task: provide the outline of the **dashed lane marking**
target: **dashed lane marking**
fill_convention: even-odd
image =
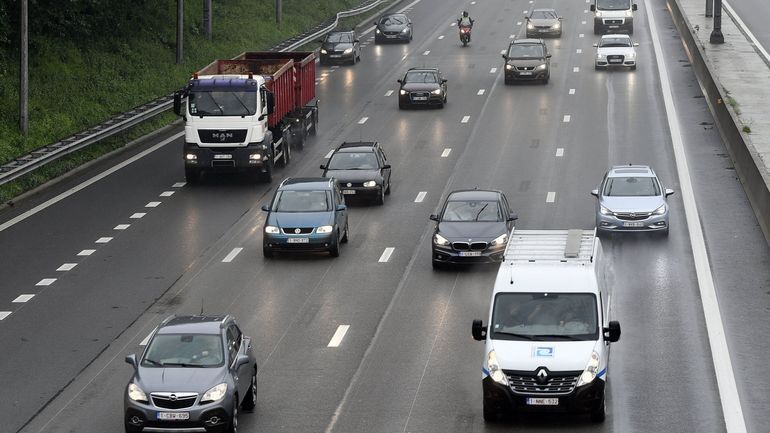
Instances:
[[[430,50],[427,50],[423,52],[422,55],[425,56],[429,55],[430,54]]]
[[[419,192],[414,201],[416,203],[422,203],[427,193],[426,191],[422,191],[420,192]]]
[[[130,226],[130,224],[120,224],[116,226],[115,225],[114,230],[125,230],[129,228]]]
[[[500,54],[503,54],[503,56],[506,52],[506,50],[504,49],[502,50],[501,50]]]
[[[139,219],[143,218],[146,214],[147,213],[135,213],[130,216],[130,219]]]
[[[442,153],[441,156],[443,158],[444,158],[448,157],[451,152],[451,148],[445,148]]]
[[[385,94],[384,96],[387,97],[391,96],[394,92],[393,90],[388,90]]]
[[[326,347],[339,347],[348,330],[351,325],[339,325],[332,338]]]
[[[576,54],[582,54],[582,49],[576,49]]]
[[[394,247],[387,247],[383,252],[380,257],[378,261],[378,262],[383,263],[388,262],[390,258],[394,251]]]
[[[185,186],[186,184],[186,182],[177,182],[172,185],[173,188],[180,188]]]
[[[114,238],[110,237],[101,237],[94,242],[96,243],[102,244],[107,243],[108,243]]]
[[[92,249],[86,249],[81,251],[76,255],[79,256],[89,256],[93,254],[96,250]]]
[[[485,89],[479,89],[477,93],[477,95],[484,95],[485,91]]]
[[[168,197],[172,196],[175,192],[173,191],[165,191],[160,194],[161,197]]]
[[[11,312],[9,311],[0,311],[0,321],[4,320],[6,318],[11,315]]]
[[[470,116],[464,116],[461,121],[461,123],[467,123],[469,122]]]
[[[57,267],[57,271],[62,271],[62,272],[71,270],[78,265],[76,264],[78,263],[64,263],[66,264],[62,264],[58,269]]]
[[[582,25],[586,25],[586,21],[582,21],[581,23]]]
[[[514,36],[516,35],[512,34],[510,36],[509,34],[509,39],[513,39],[516,37]]]
[[[150,208],[154,208],[160,205],[162,203],[158,201],[153,201],[146,204],[145,207]]]
[[[569,123],[571,120],[571,115],[564,115],[563,120],[564,123]]]
[[[585,35],[582,33],[580,35],[579,33],[579,38],[584,38]]]
[[[362,117],[358,122],[358,124],[365,124],[367,122],[368,118],[369,117]]]
[[[521,20],[520,22],[519,20],[516,24],[517,26],[521,26],[522,24]]]
[[[553,203],[555,202],[556,192],[552,191],[551,191],[547,193],[546,202],[547,203]]]
[[[27,302],[35,296],[34,294],[24,294],[20,295],[11,302],[15,303],[25,303]]]
[[[558,157],[563,157],[564,153],[564,148],[558,148],[557,147],[555,156]]]
[[[56,281],[56,278],[46,278],[41,280],[35,285],[38,286],[48,286],[52,284]]]
[[[570,95],[574,95],[576,91],[576,89],[572,88],[574,89],[569,89],[569,93]]]
[[[492,74],[496,73],[497,69],[498,68],[494,67],[490,69],[490,73]]]
[[[580,68],[579,70],[579,67],[573,67],[573,72],[579,72]]]
[[[445,36],[443,35],[442,35],[438,36],[438,38],[439,40],[444,39]]]
[[[223,264],[224,263],[228,263],[232,262],[235,258],[243,249],[244,248],[237,247],[239,248],[235,248],[222,259]]]

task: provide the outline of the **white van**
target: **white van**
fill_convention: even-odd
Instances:
[[[601,34],[607,31],[626,31],[630,34],[633,34],[633,13],[638,9],[636,3],[632,3],[632,0],[593,0],[590,9],[594,14],[594,34]]]
[[[618,341],[620,334],[620,323],[609,320],[611,296],[607,264],[601,259],[601,245],[593,230],[513,230],[496,279],[486,327],[481,320],[473,320],[472,332],[474,339],[485,342],[482,370],[483,398],[483,412],[485,421],[495,420],[501,415],[523,412],[587,412],[593,421],[603,421],[605,416],[605,392],[610,343]]]

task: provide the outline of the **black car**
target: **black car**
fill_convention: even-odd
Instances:
[[[379,143],[375,142],[346,142],[340,145],[331,156],[328,163],[320,166],[323,171],[323,177],[336,179],[343,195],[348,198],[355,197],[374,199],[378,205],[384,204],[385,195],[390,193],[391,185],[391,167],[382,148]]]
[[[326,65],[332,63],[347,63],[354,64],[358,61],[360,61],[361,47],[355,31],[339,31],[328,33],[324,39],[320,40],[321,44],[320,53],[320,65]]]
[[[402,79],[397,80],[400,84],[399,97],[399,108],[401,109],[416,105],[434,105],[443,108],[447,101],[447,79],[442,74],[438,68],[410,68]]]
[[[232,316],[172,316],[165,319],[153,333],[141,357],[130,355],[125,360],[134,367],[134,372],[127,386],[124,396],[124,424],[126,433],[148,431],[183,431],[232,432],[237,431],[239,409],[253,410],[257,400],[257,364],[252,352],[251,339],[243,334]]]
[[[504,80],[505,84],[510,84],[516,81],[531,81],[538,80],[545,84],[549,83],[550,73],[550,60],[551,56],[545,43],[542,39],[516,39],[510,43],[506,52],[502,56],[504,60]]]
[[[432,239],[432,264],[434,269],[448,263],[486,263],[502,261],[508,238],[517,215],[511,212],[507,199],[501,191],[475,190],[458,190],[450,193],[438,215],[431,215],[430,219],[437,222]]]
[[[413,30],[412,23],[406,15],[402,13],[390,13],[382,16],[378,21],[374,22],[375,28],[375,44],[393,41],[404,41],[408,43],[413,37]]]

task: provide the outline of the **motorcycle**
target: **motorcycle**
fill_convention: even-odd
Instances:
[[[463,45],[463,46],[467,46],[471,39],[471,31],[472,27],[470,26],[459,26],[459,34],[460,40]]]

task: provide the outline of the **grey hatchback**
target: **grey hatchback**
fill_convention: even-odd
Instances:
[[[233,433],[237,432],[239,408],[253,410],[257,400],[257,365],[252,351],[250,338],[242,334],[233,317],[226,316],[171,316],[165,319],[153,333],[140,359],[133,354],[126,357],[126,362],[134,366],[134,373],[128,384],[124,397],[124,423],[126,433],[143,432],[226,432]]]

